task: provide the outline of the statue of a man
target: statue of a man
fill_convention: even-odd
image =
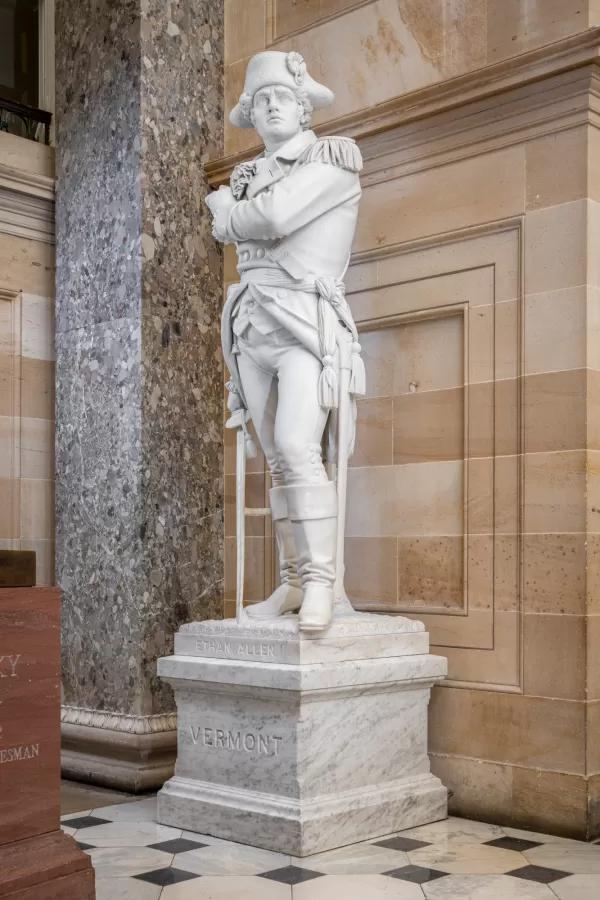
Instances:
[[[257,158],[234,168],[230,184],[206,198],[214,218],[213,234],[219,241],[236,244],[241,283],[231,286],[223,314],[223,351],[231,376],[228,407],[241,428],[252,419],[272,477],[270,502],[280,561],[281,584],[268,599],[248,608],[248,615],[260,619],[299,610],[299,629],[316,632],[330,626],[333,612],[338,508],[335,484],[329,480],[323,461],[322,441],[329,422],[328,459],[332,459],[337,418],[339,379],[339,339],[344,334],[352,350],[350,398],[364,392],[364,373],[356,331],[344,294],[342,279],[348,265],[361,192],[358,175],[363,163],[355,141],[341,137],[318,138],[309,128],[312,111],[333,102],[331,91],[311,78],[300,53],[269,51],[254,56],[249,62],[243,92],[229,119],[236,126],[256,129],[266,148]],[[354,415],[349,429],[353,446]]]

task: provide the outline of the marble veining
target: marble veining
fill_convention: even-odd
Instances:
[[[223,370],[219,333],[222,286],[222,253],[211,236],[210,215],[199,199],[209,191],[202,167],[208,156],[221,153],[223,136],[222,76],[223,54],[223,5],[206,0],[98,2],[57,0],[57,239],[57,355],[56,472],[57,580],[63,592],[64,701],[68,706],[150,715],[173,710],[170,688],[156,679],[156,658],[172,650],[172,635],[182,621],[221,615],[223,582],[223,489],[222,410]]]

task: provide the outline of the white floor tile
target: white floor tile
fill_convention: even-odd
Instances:
[[[401,836],[434,843],[439,843],[450,840],[454,842],[473,843],[480,843],[504,837],[504,830],[498,826],[454,817],[450,817],[446,820],[422,826],[402,832]]]
[[[576,874],[589,874],[600,875],[600,846],[574,842],[570,845],[560,844],[548,844],[522,852],[528,862],[535,865],[548,867]]]
[[[113,878],[131,876],[170,866],[173,855],[144,847],[138,848],[103,848],[88,851],[91,857],[93,866],[99,878]]]
[[[553,883],[552,888],[559,900],[599,900],[600,896],[600,875],[573,875],[561,880]]]
[[[519,868],[528,864],[522,855],[514,851],[501,849],[480,844],[466,844],[459,840],[458,842],[448,841],[439,845],[435,844],[431,846],[407,852],[410,862],[415,865],[436,869],[453,874],[502,874]]]
[[[65,821],[65,820],[83,817],[92,814],[92,810],[84,810],[86,811],[81,811],[69,813],[61,816],[61,821]]]
[[[162,888],[154,885],[130,878],[96,878],[96,900],[159,900]]]
[[[292,887],[257,877],[234,877],[208,877],[186,882],[164,888],[160,900],[292,900]]]
[[[292,856],[291,863],[296,866],[330,875],[341,875],[380,874],[409,864],[408,856],[404,853],[369,844],[358,844],[300,859]]]
[[[102,818],[114,821],[127,821],[134,822],[139,821],[156,822],[156,797],[141,800],[98,809],[94,810],[92,814]]]
[[[494,876],[464,876],[457,875],[424,884],[423,888],[426,900],[555,900],[556,896],[548,886],[530,882],[504,875]]]
[[[181,830],[160,825],[150,822],[141,822],[117,820],[110,824],[95,826],[81,830],[79,837],[83,841],[98,847],[141,847],[181,837]]]
[[[502,830],[507,836],[545,843],[576,845],[582,844],[583,842],[571,839],[550,835],[546,835],[541,833],[520,829],[516,829],[508,827],[503,827]]]
[[[353,876],[326,876],[296,885],[292,889],[292,900],[423,900],[423,892],[419,886],[402,880],[390,878],[382,875],[357,875]]]
[[[290,857],[286,855],[238,844],[224,844],[220,845],[211,845],[201,849],[188,851],[175,856],[173,866],[188,871],[207,876],[248,875],[257,875],[289,865]]]
[[[64,833],[68,835],[73,836],[77,833],[75,829],[69,827],[64,825],[61,825],[61,829]]]

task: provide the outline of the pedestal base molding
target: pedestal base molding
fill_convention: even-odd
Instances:
[[[0,846],[0,897],[4,900],[95,900],[95,878],[90,857],[78,848],[74,839],[59,831]]]
[[[431,686],[446,675],[446,659],[428,654],[428,637],[421,624],[396,617],[351,615],[338,618],[322,637],[299,634],[296,615],[261,623],[251,620],[195,623],[183,627],[175,639],[175,656],[159,660],[159,674],[173,686],[178,706],[178,755],[175,777],[166,783],[158,798],[158,818],[161,823],[302,857],[447,817],[447,790],[431,772],[427,752],[427,708]]]
[[[150,791],[159,788],[173,775],[177,744],[175,714],[145,717],[95,711],[63,706],[61,733],[61,766],[63,777],[133,793]]]

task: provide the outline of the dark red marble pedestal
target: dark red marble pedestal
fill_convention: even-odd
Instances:
[[[54,588],[0,588],[0,899],[16,900],[95,900],[94,875],[89,856],[79,849],[74,840],[60,832],[60,592]]]

